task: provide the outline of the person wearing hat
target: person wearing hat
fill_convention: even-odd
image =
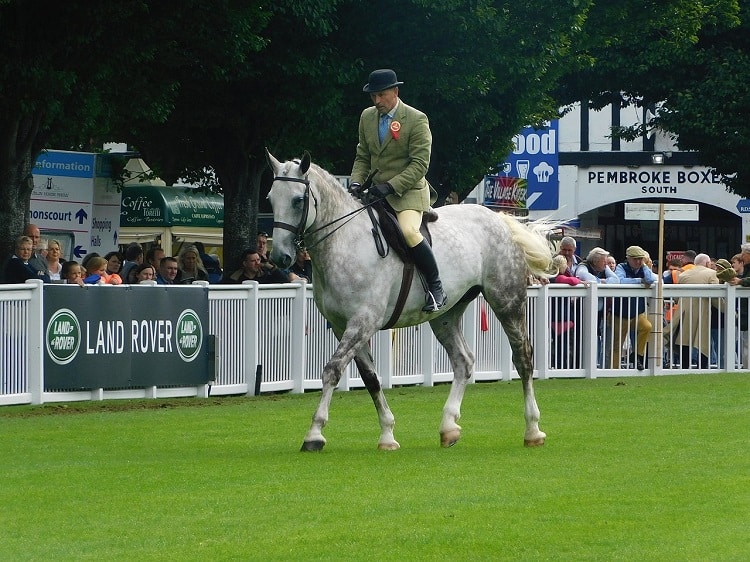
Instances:
[[[725,334],[725,313],[726,303],[722,302],[723,308],[714,313],[716,311],[711,310],[711,363],[717,364],[720,370],[725,368],[725,354],[724,350]],[[717,277],[720,283],[730,283],[737,275],[736,271],[728,260],[722,258],[715,261],[715,269]]]
[[[621,348],[628,333],[635,330],[636,350],[636,367],[639,371],[644,370],[646,363],[645,359],[646,347],[653,326],[646,315],[646,299],[642,297],[631,298],[616,298],[614,302],[612,320],[614,339],[612,356],[613,360],[613,368],[620,368],[620,362]],[[626,261],[618,264],[615,270],[621,284],[641,285],[648,288],[659,280],[653,272],[644,262],[648,257],[648,253],[639,246],[631,246],[626,249]]]
[[[729,282],[737,276],[736,272],[733,267],[731,263],[727,260],[722,258],[716,261],[716,268],[715,268],[717,276],[720,282],[725,283]]]
[[[425,312],[435,312],[443,306],[447,299],[442,287],[437,264],[431,247],[420,233],[422,214],[431,207],[431,188],[425,177],[430,162],[432,138],[427,115],[399,100],[399,87],[402,83],[392,69],[380,69],[372,72],[362,91],[369,94],[373,104],[361,113],[358,130],[358,141],[351,177],[350,191],[357,196],[363,196],[362,185],[372,171],[377,170],[367,194],[369,199],[385,198],[388,204],[395,210],[400,227],[415,264],[425,280],[427,287]]]

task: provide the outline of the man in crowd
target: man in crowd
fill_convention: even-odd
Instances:
[[[234,272],[222,281],[224,284],[239,284],[249,280],[255,281],[262,284],[275,283],[286,283],[289,279],[284,273],[277,268],[271,269],[264,268],[259,254],[257,249],[247,249],[242,256],[242,267]]]
[[[41,235],[39,227],[34,224],[30,223],[26,225],[23,234],[31,238],[33,243],[31,256],[28,261],[29,267],[36,271],[39,277],[49,276],[49,272],[47,260],[39,253],[39,248],[41,241]]]
[[[614,338],[612,355],[613,363],[612,368],[620,368],[621,351],[625,338],[633,330],[635,334],[636,344],[636,367],[640,372],[646,367],[645,352],[652,325],[646,313],[646,297],[637,297],[627,298],[617,297],[614,302],[612,320]],[[640,246],[629,246],[626,251],[626,261],[618,264],[615,271],[621,284],[639,285],[649,287],[658,281],[657,277],[643,261],[649,256]]]
[[[575,276],[576,271],[576,267],[581,261],[579,257],[575,254],[577,246],[575,239],[569,236],[565,236],[561,240],[559,247],[558,255],[565,256],[568,265],[566,270],[565,275],[570,276]]]
[[[179,271],[178,262],[176,258],[169,256],[161,259],[158,270],[158,274],[156,280],[157,284],[165,285],[179,284],[179,280],[178,275]]]

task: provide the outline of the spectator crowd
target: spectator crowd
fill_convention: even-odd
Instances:
[[[29,223],[16,241],[14,253],[1,268],[3,283],[22,283],[29,279],[39,279],[46,283],[90,284],[188,284],[198,280],[212,283],[237,284],[250,280],[262,283],[313,282],[312,262],[306,248],[298,250],[295,262],[287,269],[280,269],[269,257],[267,232],[259,232],[256,247],[244,251],[238,268],[224,271],[217,255],[209,255],[201,242],[183,244],[177,256],[167,256],[159,246],[151,246],[147,251],[138,243],[128,244],[123,253],[113,251],[103,255],[88,253],[81,262],[63,259],[66,250],[59,239],[42,239],[40,228]],[[572,285],[611,284],[651,287],[658,283],[705,285],[726,283],[740,287],[750,287],[750,243],[742,244],[738,253],[728,258],[716,258],[690,250],[668,260],[660,279],[654,271],[654,265],[648,252],[638,245],[628,246],[621,261],[601,247],[592,248],[583,259],[578,255],[576,239],[564,236],[553,259],[554,274],[548,278],[532,278],[531,283]],[[748,367],[748,299],[734,310],[728,310],[725,298],[701,297],[665,299],[663,314],[665,346],[664,367],[726,367],[725,323],[728,314],[737,319],[736,363]],[[599,368],[644,370],[648,365],[648,347],[653,328],[647,296],[639,297],[601,297],[597,298],[596,357]],[[583,324],[582,298],[574,296],[561,296],[556,292],[550,305],[550,367],[562,369],[581,368]]]
[[[203,242],[185,243],[176,256],[166,256],[163,249],[152,245],[146,252],[139,243],[130,243],[123,252],[113,251],[102,256],[94,252],[89,253],[80,261],[63,259],[64,249],[62,242],[55,239],[43,239],[39,227],[33,224],[27,224],[22,235],[16,238],[13,255],[0,267],[0,283],[23,283],[30,279],[38,279],[46,283],[63,283],[80,285],[123,284],[135,284],[142,283],[164,285],[189,284],[195,281],[214,283],[235,284],[250,280],[260,283],[284,283],[302,280],[312,282],[312,266],[309,254],[303,248],[298,252],[296,261],[290,268],[281,270],[271,261],[268,250],[268,234],[262,231],[258,234],[256,247],[246,250],[243,254],[239,268],[225,275],[218,256],[207,254]]]

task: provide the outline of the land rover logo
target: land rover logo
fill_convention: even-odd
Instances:
[[[183,311],[178,320],[175,334],[177,351],[182,359],[187,362],[193,361],[198,355],[202,345],[203,335],[202,325],[198,316],[193,310],[188,309]]]
[[[77,318],[71,310],[67,309],[59,309],[52,317],[47,325],[46,334],[46,346],[48,354],[53,361],[61,366],[70,363],[76,356],[81,344],[81,329]]]

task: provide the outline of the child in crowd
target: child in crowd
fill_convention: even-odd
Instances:
[[[83,270],[80,264],[74,260],[64,261],[61,267],[60,277],[66,284],[76,284],[82,286],[84,285],[83,278]]]
[[[107,274],[107,268],[108,260],[99,256],[97,256],[90,259],[87,263],[86,272],[87,276],[83,280],[85,284],[108,284],[117,285],[122,284],[122,280],[118,274]]]

